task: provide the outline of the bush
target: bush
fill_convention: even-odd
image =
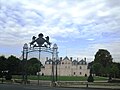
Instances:
[[[3,75],[1,71],[0,73],[0,77],[1,79]]]
[[[93,78],[92,74],[90,74],[87,80],[89,82],[94,82],[94,78]]]
[[[11,74],[7,74],[5,77],[6,80],[11,80],[12,79],[12,75]]]

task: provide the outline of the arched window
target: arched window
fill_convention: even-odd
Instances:
[[[52,64],[52,61],[49,63]]]
[[[80,76],[82,74],[80,71]]]
[[[49,62],[46,62],[46,64],[49,64]]]
[[[75,71],[74,74],[75,76]]]

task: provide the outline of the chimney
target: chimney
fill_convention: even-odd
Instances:
[[[71,62],[72,61],[72,57],[70,57]]]
[[[48,57],[46,57],[46,62],[48,59]]]
[[[86,63],[86,58],[84,58],[84,59]]]
[[[80,58],[77,58],[77,62],[79,59]]]
[[[62,57],[60,57],[60,61],[62,61]]]

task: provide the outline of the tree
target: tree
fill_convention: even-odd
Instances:
[[[94,82],[94,78],[93,78],[92,74],[90,74],[87,80],[89,82]]]
[[[110,75],[111,73],[111,66],[105,66],[107,67],[102,67],[101,70],[101,75],[106,77]]]
[[[2,71],[6,71],[7,69],[7,58],[6,60],[5,56],[0,56],[0,73]]]
[[[113,62],[112,61],[113,59],[109,51],[108,51],[104,49],[99,49],[95,55],[95,57],[93,65],[93,69],[96,75],[102,76],[100,75],[105,76],[109,76],[109,75],[111,71],[111,67]]]
[[[116,77],[119,73],[119,69],[117,65],[115,64],[113,64],[111,69],[111,73],[114,77],[115,79]]]
[[[40,61],[36,58],[32,58],[28,60],[27,63],[27,69],[28,73],[34,75],[38,72],[39,72],[42,65]]]
[[[101,75],[101,71],[102,65],[99,63],[94,63],[92,69],[93,69],[93,73],[97,75],[95,76],[97,76]]]
[[[117,76],[115,77],[120,78],[120,63],[113,62],[115,63],[112,64],[116,65],[117,69],[118,67],[117,73],[119,73],[115,75]]]
[[[11,73],[7,72],[9,73],[6,73],[5,78],[7,80],[11,80],[12,78],[12,77]]]
[[[0,56],[0,78],[3,77],[4,73],[3,72],[7,70],[7,58],[6,60],[5,56]]]
[[[9,56],[7,60],[8,66],[9,67],[7,67],[10,73],[13,74],[19,74],[20,72],[20,61],[21,63],[20,59],[15,56],[11,55],[12,56]]]
[[[99,49],[97,53],[95,55],[94,63],[99,63],[104,67],[105,67],[112,64],[112,61],[113,59],[109,51],[108,51],[104,49]]]

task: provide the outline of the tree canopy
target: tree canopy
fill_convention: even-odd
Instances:
[[[113,59],[112,56],[108,50],[102,49],[100,49],[96,52],[94,61],[92,67],[92,73],[96,74],[98,76],[102,76],[100,75],[104,76],[108,76],[111,72],[112,62]]]
[[[6,72],[7,70],[10,74],[14,75],[18,75],[19,73],[19,75],[23,73],[26,68],[28,74],[32,74],[33,75],[37,74],[37,72],[40,72],[40,69],[42,65],[40,61],[36,58],[31,58],[28,60],[27,61],[27,65],[25,65],[25,60],[21,60],[15,56],[12,55],[7,58],[4,56],[0,56],[0,78],[2,76],[2,72]]]
[[[13,74],[18,74],[19,73],[21,68],[20,63],[21,62],[20,59],[15,56],[12,55],[8,57],[7,62],[7,69]]]
[[[0,71],[4,71],[7,70],[7,58],[6,60],[5,56],[0,56]]]
[[[40,72],[40,69],[42,65],[40,61],[36,58],[32,58],[28,60],[27,63],[27,69],[28,73],[34,75],[38,73],[36,72]]]
[[[109,51],[104,49],[99,49],[95,55],[94,63],[99,63],[104,67],[108,67],[106,66],[111,65],[113,59]]]

